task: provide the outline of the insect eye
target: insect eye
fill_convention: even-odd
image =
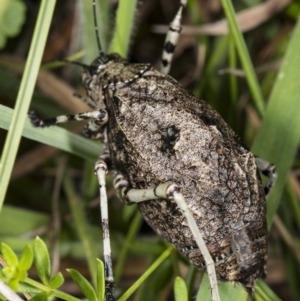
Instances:
[[[100,57],[98,57],[91,65],[88,70],[91,76],[92,75],[96,75],[98,74],[100,69],[103,64],[103,62],[102,62]]]

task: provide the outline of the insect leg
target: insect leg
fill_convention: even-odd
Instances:
[[[173,57],[174,51],[178,41],[182,27],[181,29],[181,20],[183,8],[187,5],[187,0],[181,0],[180,3],[180,7],[175,17],[171,23],[170,24],[168,32],[166,36],[165,42],[162,55],[162,59],[160,68],[160,72],[165,73],[163,74],[168,74],[171,66],[171,61]]]
[[[255,157],[255,161],[258,169],[262,172],[262,174],[268,177],[269,179],[265,187],[264,186],[265,194],[267,197],[271,189],[275,183],[277,176],[276,170],[276,166],[263,159],[259,157]]]
[[[107,172],[107,166],[103,159],[99,159],[95,164],[95,174],[97,175],[99,184],[100,194],[100,205],[102,222],[103,234],[104,263],[105,271],[104,269],[105,277],[105,291],[106,301],[115,301],[115,298],[113,297],[114,281],[112,265],[111,252],[110,239],[109,230],[108,215],[107,198],[105,177]]]
[[[71,115],[63,115],[43,120],[38,117],[34,111],[29,111],[28,114],[32,124],[36,127],[47,127],[61,123],[65,123],[69,121],[80,121],[84,120],[91,119],[91,118],[96,120],[98,125],[100,124],[102,125],[106,123],[108,119],[108,115],[106,111],[102,109],[99,109],[99,110]]]
[[[128,182],[120,175],[118,180],[117,177],[114,182],[116,187],[119,191],[119,195],[122,201],[128,204],[138,203],[149,200],[159,199],[164,198],[162,199],[174,200],[184,215],[191,231],[204,258],[207,267],[207,271],[210,282],[212,293],[212,301],[220,301],[217,284],[217,279],[215,269],[214,262],[208,250],[200,232],[197,225],[195,220],[188,207],[184,197],[180,191],[180,187],[173,183],[164,183],[160,184],[154,188],[144,189],[132,189],[128,188]]]
[[[94,139],[99,139],[102,137],[102,133],[98,131],[108,120],[108,115],[106,111],[100,108],[99,110],[71,115],[63,115],[43,120],[38,117],[34,111],[29,111],[28,114],[32,124],[36,127],[47,127],[59,124],[60,123],[65,123],[69,121],[80,121],[90,119],[88,124],[85,127],[83,133],[87,138]]]
[[[115,172],[113,173],[114,179],[113,184],[119,198],[119,199],[127,205],[130,205],[135,203],[128,200],[127,199],[125,196],[126,192],[129,188],[129,184],[122,174]]]

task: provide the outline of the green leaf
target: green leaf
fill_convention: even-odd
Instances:
[[[34,254],[34,259],[37,272],[43,284],[49,286],[50,280],[50,259],[48,251],[46,246],[44,242],[38,237],[37,237],[34,242],[33,246]]]
[[[19,267],[19,261],[16,255],[12,249],[7,245],[4,243],[2,243],[1,246],[2,251],[3,259],[7,265],[7,266],[2,269],[0,275],[1,279],[6,283],[8,284],[8,286],[14,290],[17,290],[19,283],[19,281],[25,279],[27,275],[26,271],[20,270]]]
[[[9,246],[4,243],[2,243],[1,246],[1,252],[4,260],[8,267],[14,267],[18,266],[19,262],[17,255],[14,252]]]
[[[40,294],[41,290],[27,283],[21,281],[19,284],[18,288],[18,292],[21,293],[28,293],[32,295]]]
[[[42,301],[47,300],[48,294],[44,292],[43,292],[39,294],[38,294],[29,300],[32,301]]]
[[[4,47],[6,43],[5,42],[7,37],[12,37],[17,35],[20,31],[25,19],[26,7],[22,1],[18,0],[11,0],[7,1],[1,1],[0,18],[0,29],[1,27],[0,34],[0,48]]]
[[[246,301],[248,296],[247,292],[242,288],[240,284],[236,284],[234,288],[230,282],[226,282],[218,281],[218,287],[220,298],[223,301],[231,301],[233,300]],[[210,301],[211,299],[211,293],[209,280],[207,275],[205,272],[205,275],[204,275],[198,292],[196,301]]]
[[[98,301],[96,294],[93,288],[86,278],[77,271],[73,269],[69,269],[67,270],[73,280],[79,288],[89,301]]]
[[[97,292],[98,300],[101,301],[105,301],[105,295],[104,297],[105,291],[105,282],[104,271],[104,267],[103,262],[99,259],[97,259]]]
[[[19,269],[25,271],[29,270],[32,265],[33,261],[33,252],[31,246],[27,245],[24,249],[21,256],[19,264]]]
[[[186,285],[184,281],[181,277],[176,277],[174,286],[174,290],[175,300],[178,301],[188,301],[188,294]]]
[[[50,286],[52,289],[56,289],[60,287],[64,282],[64,278],[62,274],[62,273],[58,272],[60,273],[55,274],[52,278],[50,282]]]

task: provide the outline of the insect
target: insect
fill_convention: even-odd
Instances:
[[[82,79],[92,111],[73,115],[63,116],[42,120],[33,112],[29,112],[29,116],[34,126],[45,127],[72,120],[90,120],[84,130],[84,134],[91,139],[101,139],[104,151],[95,165],[95,171],[99,179],[104,239],[104,253],[107,300],[114,300],[112,293],[114,284],[110,250],[105,182],[105,174],[109,170],[114,177],[114,185],[120,199],[127,204],[137,204],[144,218],[155,231],[169,242],[193,264],[200,269],[209,268],[195,233],[195,229],[203,239],[213,261],[217,277],[223,280],[240,282],[248,292],[252,293],[255,280],[264,276],[267,257],[267,243],[266,206],[265,197],[276,179],[275,166],[253,155],[216,111],[205,102],[188,92],[175,80],[167,75],[173,53],[179,36],[181,15],[187,0],[181,0],[179,11],[170,26],[163,52],[161,73],[149,64],[133,64],[122,58],[117,54],[104,54],[99,44],[100,54],[82,74]],[[195,227],[191,226],[179,203],[187,204],[186,212],[191,214]],[[270,178],[266,186],[262,186],[258,170]]]

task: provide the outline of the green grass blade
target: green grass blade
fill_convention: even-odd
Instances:
[[[5,205],[2,209],[0,216],[0,234],[1,240],[5,235],[5,237],[12,236],[16,237],[18,236],[37,229],[44,226],[47,226],[51,218],[45,214],[15,207]]]
[[[54,0],[43,0],[41,4],[29,53],[16,103],[15,109],[10,127],[3,150],[0,167],[0,210],[1,210],[15,159],[17,152],[30,103],[40,65],[53,13],[56,1]]]
[[[97,281],[96,277],[97,273],[97,267],[95,263],[95,259],[97,258],[97,252],[91,232],[90,226],[86,218],[83,205],[83,202],[80,201],[76,195],[70,178],[67,173],[64,178],[64,189],[66,193],[69,204],[74,220],[74,224],[76,228],[78,235],[83,246],[90,273],[92,278],[93,283],[96,287]]]
[[[286,188],[286,189],[288,197],[289,205],[291,209],[294,214],[297,227],[295,231],[299,231],[300,233],[300,204],[299,204],[297,196],[290,183],[289,182]]]
[[[118,255],[118,260],[114,270],[115,280],[115,282],[117,285],[121,277],[121,274],[125,265],[127,256],[131,245],[139,230],[142,221],[142,217],[139,211],[137,211],[132,221],[128,232],[127,233],[126,238]]]
[[[168,258],[173,251],[174,250],[173,247],[169,247],[169,248],[165,250],[162,254],[148,269],[129,289],[117,300],[120,301],[124,301],[128,299],[136,290],[150,275],[155,269],[159,267],[166,258]]]
[[[110,53],[114,52],[120,55],[125,58],[127,57],[129,45],[130,43],[130,39],[132,32],[137,0],[128,0],[126,1],[119,1],[119,5],[117,13],[116,25],[112,42],[109,48]]]
[[[273,217],[277,210],[285,184],[288,172],[293,162],[299,144],[300,134],[300,87],[299,83],[300,73],[300,58],[299,54],[300,44],[300,18],[299,18],[290,42],[281,68],[271,94],[266,112],[259,131],[254,142],[252,150],[255,154],[260,156],[275,164],[277,168],[278,176],[276,184],[272,190],[267,205],[267,216],[268,226],[270,227]]]
[[[250,90],[252,94],[255,105],[260,115],[263,115],[264,111],[264,101],[260,87],[252,64],[248,50],[241,32],[238,25],[236,18],[234,9],[231,1],[227,0],[221,0],[222,4],[229,26],[232,35],[236,46],[237,51],[247,78]]]
[[[39,128],[34,128],[30,122],[26,120],[22,135],[28,138],[54,147],[76,155],[85,159],[94,161],[102,150],[102,146],[98,143],[72,133],[60,127],[52,127],[43,129]],[[10,124],[13,113],[13,110],[7,107],[0,105],[0,128],[8,129]]]
[[[231,96],[231,103],[233,107],[236,107],[238,99],[238,87],[237,78],[235,75],[231,74],[229,76],[229,81]],[[236,53],[234,45],[234,40],[232,35],[230,32],[229,41],[229,55],[228,53],[229,61],[229,66],[231,69],[235,69],[237,65],[237,60]]]
[[[256,290],[255,299],[255,300],[274,301],[281,301],[281,299],[277,297],[277,296],[267,285],[263,280],[259,279],[258,280],[255,287]]]

